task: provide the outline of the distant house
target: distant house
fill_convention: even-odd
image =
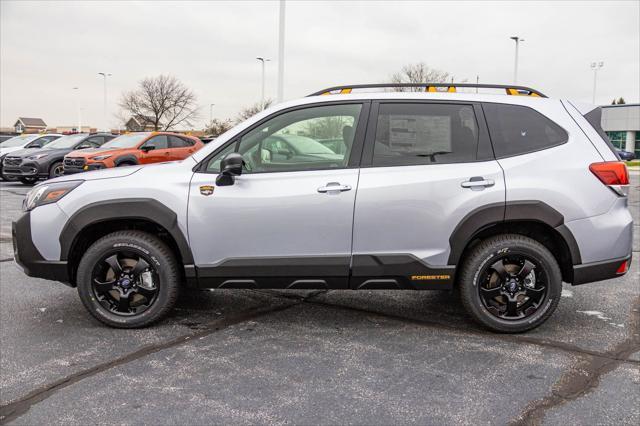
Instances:
[[[47,126],[43,120],[39,118],[33,118],[19,117],[15,124],[14,123],[15,132],[20,134],[25,133],[37,133],[46,130]]]
[[[153,131],[155,130],[154,121],[155,120],[151,117],[139,115],[131,117],[125,124],[126,130],[130,132]]]

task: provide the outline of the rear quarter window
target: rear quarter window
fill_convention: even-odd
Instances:
[[[496,157],[501,158],[533,152],[564,144],[568,141],[568,134],[564,129],[540,113],[528,107],[515,105],[499,104],[482,104]]]

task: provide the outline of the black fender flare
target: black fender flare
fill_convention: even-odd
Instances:
[[[136,165],[140,164],[136,156],[132,154],[125,154],[114,159],[114,163],[116,167],[120,165],[120,164],[124,162],[131,163]]]
[[[577,243],[569,228],[564,225],[564,216],[552,207],[542,201],[528,200],[504,202],[502,203],[495,203],[480,207],[467,214],[456,227],[452,233],[449,240],[450,246],[449,265],[456,265],[460,259],[469,242],[481,231],[491,226],[510,222],[527,221],[540,222],[554,229],[565,242],[571,255],[573,265],[582,264],[580,251]]]
[[[187,240],[178,225],[177,214],[166,206],[154,199],[142,198],[131,198],[98,202],[90,204],[80,209],[72,215],[64,227],[59,238],[61,249],[61,260],[67,260],[76,241],[81,232],[89,226],[102,222],[123,219],[142,219],[158,224],[168,231],[176,243],[184,265],[193,265],[193,256]]]

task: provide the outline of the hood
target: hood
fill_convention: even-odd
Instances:
[[[25,158],[33,155],[46,153],[49,156],[61,155],[63,156],[72,150],[66,148],[56,149],[38,148],[36,149],[32,148],[30,149],[21,149],[17,151],[11,153],[11,156],[16,157],[20,157]]]
[[[139,171],[144,166],[130,166],[126,167],[120,167],[103,169],[84,172],[83,173],[63,176],[45,181],[51,183],[69,181],[76,181],[78,180],[87,181],[103,179],[118,178],[131,175]]]
[[[0,157],[5,155],[11,153],[18,151],[23,150],[23,148],[19,146],[15,147],[12,147],[0,148]]]
[[[75,150],[68,153],[67,156],[71,157],[75,157],[88,158],[96,155],[103,152],[120,150],[123,148],[86,148],[88,149]]]

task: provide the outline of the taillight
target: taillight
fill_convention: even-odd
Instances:
[[[616,161],[618,162],[606,162],[592,163],[589,167],[590,171],[605,185],[609,187],[617,193],[624,196],[626,194],[622,187],[629,186],[629,177],[627,168],[624,162]]]
[[[627,272],[629,267],[629,262],[630,264],[631,260],[625,260],[619,267],[616,272],[617,275],[621,275],[626,273]]]

